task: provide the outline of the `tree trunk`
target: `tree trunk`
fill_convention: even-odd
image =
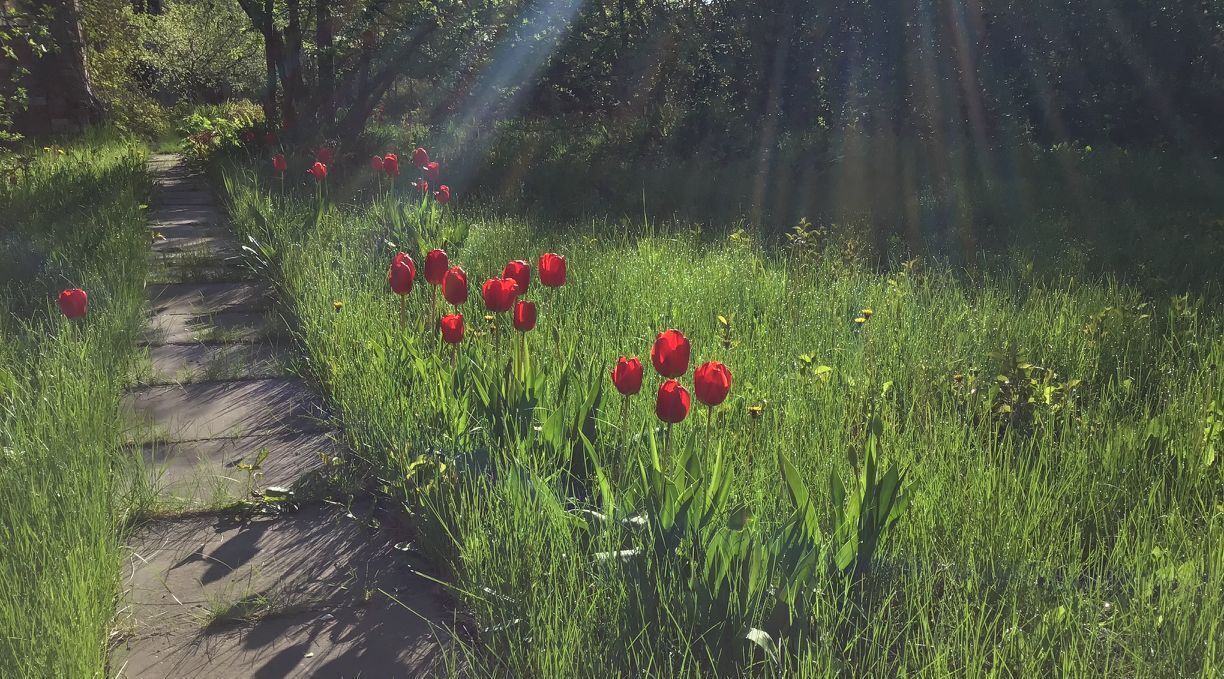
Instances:
[[[334,30],[331,4],[331,0],[316,0],[316,40],[318,71],[318,122],[323,129],[328,130],[334,125],[336,108],[335,91],[335,73]]]
[[[389,56],[388,62],[377,75],[367,81],[365,87],[356,92],[352,103],[336,129],[336,135],[342,138],[350,138],[356,136],[363,128],[374,109],[396,80],[396,76],[402,73],[402,65],[407,59],[439,25],[436,21],[431,21],[416,28],[413,35],[393,54]]]
[[[29,111],[26,117],[29,131],[35,134],[50,132],[56,133],[78,131],[101,120],[102,108],[91,87],[87,68],[85,48],[80,22],[81,13],[77,0],[41,0],[33,4],[32,10],[50,18],[48,29],[52,49],[32,64],[29,80]]]
[[[287,22],[285,33],[286,52],[283,69],[287,119],[295,119],[297,109],[305,103],[306,88],[302,68],[304,59],[299,0],[286,0]]]
[[[267,21],[261,28],[264,39],[265,65],[265,88],[263,106],[266,124],[274,128],[279,118],[277,104],[277,38],[275,34],[274,25],[271,21]],[[272,17],[273,0],[264,0],[264,16]]]

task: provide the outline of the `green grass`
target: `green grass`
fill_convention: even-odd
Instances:
[[[149,190],[142,149],[102,131],[65,145],[63,151],[36,152],[23,175],[0,189],[0,209],[6,217],[0,236],[0,439],[0,617],[0,664],[6,677],[85,677],[106,675],[108,637],[118,594],[121,524],[143,497],[138,484],[132,484],[131,454],[123,452],[119,397],[143,319],[143,282],[148,244],[142,207]],[[54,298],[61,289],[80,286],[90,294],[90,315],[81,322],[69,322],[55,309]]]
[[[415,515],[420,541],[472,620],[451,661],[478,676],[675,676],[774,673],[764,651],[742,639],[743,626],[771,630],[787,675],[1210,676],[1220,672],[1221,608],[1224,602],[1224,463],[1208,454],[1224,445],[1218,424],[1224,404],[1224,323],[1216,293],[1152,299],[1108,276],[1034,275],[1034,268],[984,260],[971,274],[928,261],[879,273],[843,256],[851,247],[766,247],[745,233],[703,234],[690,225],[579,222],[559,231],[462,203],[437,215],[355,202],[317,214],[310,198],[268,197],[250,172],[232,166],[224,172],[237,230],[257,241],[296,318],[312,369],[341,415],[354,452]],[[738,607],[712,607],[689,578],[709,557],[707,536],[686,536],[675,553],[623,562],[595,554],[644,546],[640,531],[617,523],[606,527],[582,508],[633,516],[651,501],[638,462],[649,465],[651,440],[662,441],[653,412],[654,377],[647,358],[654,335],[667,327],[681,328],[693,341],[693,366],[711,358],[727,362],[735,378],[730,400],[714,412],[713,435],[731,475],[730,497],[710,528],[724,525],[732,507],[750,511],[745,534],[762,540],[793,512],[779,468],[779,453],[791,460],[812,495],[824,550],[835,530],[829,475],[851,480],[851,461],[861,464],[871,414],[883,421],[882,458],[908,471],[909,505],[864,576],[843,576],[823,554],[795,609],[803,621],[770,620],[765,596]],[[593,444],[609,486],[576,493],[559,460],[530,428],[503,437],[494,433],[503,410],[483,408],[474,386],[509,360],[513,341],[487,333],[478,286],[511,259],[533,258],[545,250],[568,256],[571,282],[557,291],[533,285],[528,297],[541,304],[540,323],[527,340],[544,386],[526,420],[543,427],[549,413],[582,414],[574,389],[560,389],[563,374],[582,387],[603,383],[618,355],[640,356],[647,362],[647,385],[629,404],[628,431],[620,431],[619,396],[606,388]],[[400,329],[385,273],[394,250],[439,246],[439,233],[460,225],[472,227],[463,245],[446,248],[470,276],[469,335],[460,348],[457,371],[429,333]],[[705,451],[706,412],[695,403],[664,458]],[[408,300],[408,316],[416,325],[431,305],[422,280]],[[708,460],[689,483],[701,489],[710,471]],[[1055,253],[1036,270],[1060,271]],[[875,312],[861,327],[853,321],[865,307]],[[783,569],[768,575],[780,587]]]

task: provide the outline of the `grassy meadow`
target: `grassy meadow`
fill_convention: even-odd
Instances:
[[[93,677],[106,675],[108,639],[117,603],[121,525],[140,498],[132,477],[131,456],[123,450],[119,399],[143,321],[144,283],[148,243],[143,206],[149,191],[141,146],[98,131],[66,145],[28,151],[21,170],[0,188],[0,210],[5,215],[0,232],[0,579],[5,584],[0,593],[0,674],[17,677]],[[69,322],[56,308],[55,298],[62,289],[86,288],[90,306],[87,318]]]
[[[479,676],[899,676],[1211,676],[1220,672],[1224,591],[1224,330],[1218,290],[1155,294],[1118,276],[1084,273],[1071,252],[1046,251],[1040,263],[987,255],[970,268],[919,257],[879,268],[860,259],[853,238],[806,226],[767,242],[744,230],[704,230],[692,223],[589,219],[558,224],[507,214],[491,202],[457,200],[444,208],[401,187],[399,198],[372,197],[373,182],[322,207],[309,189],[285,194],[264,168],[237,161],[220,167],[235,227],[297,324],[310,371],[340,413],[356,459],[336,463],[335,477],[393,494],[413,516],[414,548],[426,554],[461,606],[460,634],[448,666]],[[668,433],[652,410],[659,379],[648,362],[651,343],[666,328],[681,329],[693,342],[691,369],[709,359],[726,362],[735,377],[728,401],[711,411],[699,404]],[[431,330],[444,304],[419,274],[402,329],[386,270],[397,249],[417,259],[438,246],[468,272],[467,335],[453,355]],[[543,251],[567,256],[570,280],[561,288],[543,288],[535,277],[525,297],[540,305],[539,325],[526,336],[527,361],[507,318],[486,319],[479,286],[512,259],[534,260]],[[642,392],[624,402],[609,383],[608,372],[620,356],[641,356],[647,372]]]

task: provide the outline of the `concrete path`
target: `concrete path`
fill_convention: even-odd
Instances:
[[[148,293],[151,316],[144,338],[147,358],[125,400],[155,485],[170,517],[149,522],[134,534],[122,572],[124,592],[111,659],[112,671],[119,677],[411,677],[432,675],[451,616],[439,586],[416,574],[406,530],[370,502],[355,508],[313,497],[328,467],[345,459],[342,439],[321,399],[293,371],[294,361],[268,287],[245,270],[235,240],[225,228],[207,184],[175,155],[155,155],[149,163],[157,181],[150,227],[152,266]]]

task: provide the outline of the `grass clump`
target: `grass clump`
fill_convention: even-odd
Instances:
[[[0,664],[10,676],[97,676],[105,674],[108,630],[114,613],[120,552],[119,531],[127,510],[138,498],[126,482],[129,454],[123,452],[119,399],[143,318],[143,280],[149,242],[142,209],[149,190],[142,149],[101,131],[61,147],[35,152],[21,175],[0,189],[0,209],[6,217],[0,240],[0,438],[0,579],[5,583],[0,599]],[[89,316],[70,322],[55,309],[54,298],[61,289],[83,287],[91,295]]]

